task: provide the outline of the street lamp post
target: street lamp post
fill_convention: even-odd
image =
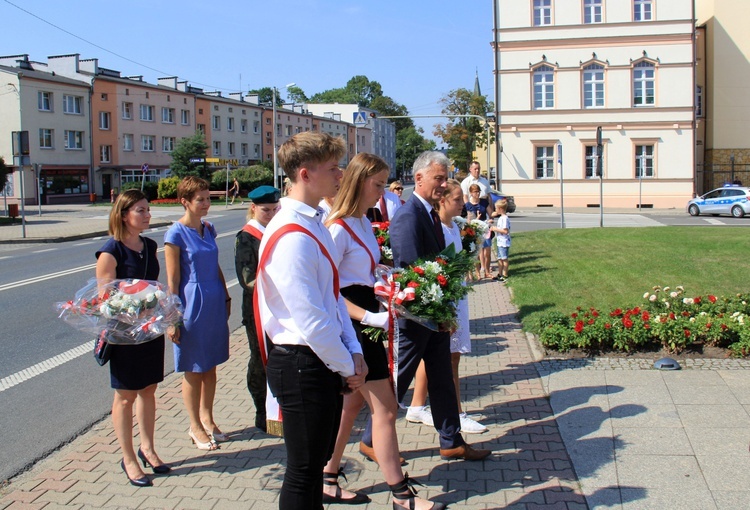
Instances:
[[[277,132],[276,117],[276,99],[278,91],[277,87],[273,86],[272,111],[273,118],[272,127],[273,158],[273,174],[274,186],[280,189],[282,188],[279,182],[277,151],[277,137],[276,130]],[[280,89],[288,89],[288,88],[296,85],[293,81]]]

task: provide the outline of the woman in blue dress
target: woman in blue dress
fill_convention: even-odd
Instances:
[[[178,199],[185,209],[185,215],[174,223],[165,234],[165,258],[167,274],[167,284],[171,292],[179,295],[185,308],[182,326],[168,330],[168,335],[174,344],[175,371],[184,372],[182,387],[183,398],[190,420],[189,436],[200,450],[213,450],[219,447],[217,443],[229,439],[214,422],[213,407],[217,381],[216,367],[229,359],[229,334],[227,321],[231,304],[224,277],[218,262],[218,248],[215,241],[216,232],[212,224],[201,219],[207,215],[210,205],[209,182],[191,175],[182,180],[178,186]]]
[[[154,436],[156,413],[155,393],[159,382],[163,381],[165,339],[161,336],[151,341],[135,345],[111,345],[110,373],[111,385],[115,392],[112,410],[113,424],[123,456],[121,466],[131,484],[140,487],[153,485],[151,481],[140,468],[133,447],[133,409],[134,405],[140,432],[140,445],[137,454],[145,467],[150,465],[155,474],[167,474],[171,469],[161,461],[154,447]],[[160,270],[157,255],[157,242],[139,235],[149,227],[151,215],[146,197],[140,190],[127,190],[119,196],[110,213],[109,231],[112,236],[97,253],[96,277],[105,280],[134,278],[152,280],[157,280]]]

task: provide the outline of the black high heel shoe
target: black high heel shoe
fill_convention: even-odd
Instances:
[[[146,487],[153,486],[152,481],[148,477],[144,475],[143,477],[136,479],[131,479],[129,476],[125,467],[124,460],[121,460],[121,467],[129,481],[131,485],[138,487]]]
[[[138,457],[140,458],[143,464],[144,468],[151,467],[153,473],[158,474],[166,474],[172,471],[168,465],[164,464],[158,466],[154,466],[148,461],[140,448],[139,448],[137,452]]]

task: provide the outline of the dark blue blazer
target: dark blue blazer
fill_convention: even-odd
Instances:
[[[389,231],[395,267],[406,267],[420,258],[434,257],[442,251],[435,233],[431,217],[420,200],[414,194],[403,206],[398,209],[391,220]]]

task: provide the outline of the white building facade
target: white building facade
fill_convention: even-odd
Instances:
[[[694,121],[694,13],[692,0],[499,0],[495,49],[499,52],[498,80],[500,94],[499,121],[503,152],[498,168],[503,192],[514,195],[519,206],[560,206],[562,176],[565,207],[599,207],[600,184],[597,172],[597,127],[602,127],[603,207],[633,207],[681,208],[693,194],[695,150]]]

